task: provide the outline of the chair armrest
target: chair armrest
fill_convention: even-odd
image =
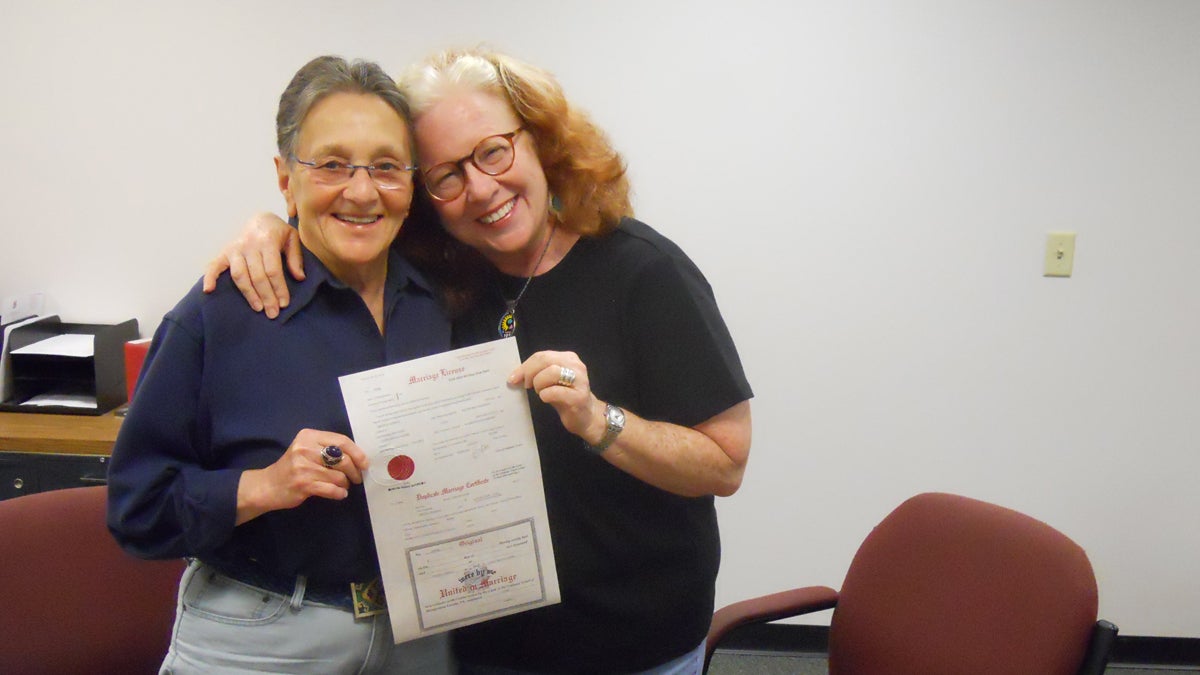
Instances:
[[[1094,626],[1084,661],[1077,675],[1102,675],[1105,671],[1119,630],[1116,625],[1108,621],[1101,619]]]
[[[737,628],[754,623],[764,623],[832,608],[836,606],[839,592],[829,587],[821,586],[812,586],[789,590],[733,603],[721,608],[714,613],[706,641],[705,670],[716,647],[727,634]]]

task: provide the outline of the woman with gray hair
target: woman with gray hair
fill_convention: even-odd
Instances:
[[[711,619],[720,547],[713,496],[731,495],[739,488],[751,446],[750,389],[712,291],[701,272],[675,244],[632,216],[624,164],[601,131],[567,101],[556,81],[547,72],[497,53],[476,50],[441,53],[409,71],[400,81],[413,106],[421,182],[440,226],[449,234],[440,260],[455,297],[465,298],[454,323],[456,345],[514,335],[524,362],[508,380],[529,390],[563,602],[456,630],[453,642],[462,673],[509,675],[525,673],[699,673],[703,665],[704,639]],[[206,284],[227,267],[251,304],[273,315],[290,302],[278,253],[295,235],[277,218],[266,213],[251,222],[241,238],[209,266]],[[293,275],[301,273],[291,253],[286,262]]]
[[[352,441],[338,383],[339,376],[443,351],[450,345],[450,325],[432,285],[392,247],[412,205],[414,158],[407,101],[387,75],[373,63],[321,56],[299,69],[279,100],[275,173],[289,213],[297,222],[298,263],[308,268],[310,281],[293,289],[291,305],[277,323],[257,319],[228,279],[207,296],[197,284],[166,316],[156,331],[133,401],[114,448],[109,471],[109,529],[126,550],[142,558],[190,558],[180,586],[175,627],[161,673],[434,673],[451,671],[446,638],[439,635],[395,646],[380,587],[378,564],[362,481],[367,455]]]

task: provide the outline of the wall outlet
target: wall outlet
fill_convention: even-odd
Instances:
[[[16,295],[6,297],[0,305],[0,315],[6,323],[42,314],[44,303],[44,293],[30,293],[32,294]]]

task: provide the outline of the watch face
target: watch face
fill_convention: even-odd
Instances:
[[[623,430],[625,421],[625,414],[623,410],[616,406],[611,404],[607,404],[605,414],[606,428],[603,436],[597,445],[593,446],[588,446],[593,452],[598,454],[603,453]]]
[[[615,427],[623,427],[625,420],[625,415],[622,409],[614,406],[608,410],[608,425]]]

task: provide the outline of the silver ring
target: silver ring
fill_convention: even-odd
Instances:
[[[344,454],[338,446],[326,446],[321,450],[320,455],[325,466],[332,468],[339,464],[344,459]]]
[[[558,385],[566,387],[572,387],[576,377],[576,373],[573,369],[564,366],[560,366],[560,374],[557,383]]]

